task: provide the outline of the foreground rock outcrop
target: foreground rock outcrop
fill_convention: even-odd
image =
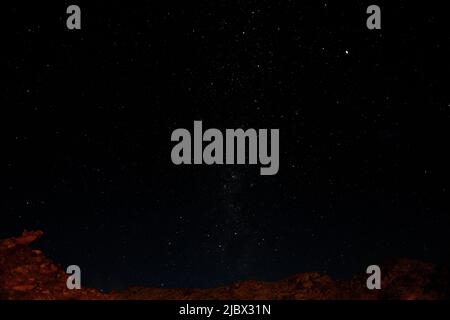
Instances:
[[[0,240],[0,299],[27,299],[47,300],[62,299],[66,300],[75,299],[107,299],[108,297],[97,290],[93,289],[69,290],[66,285],[67,275],[61,267],[57,265],[49,259],[39,250],[35,250],[29,247],[30,244],[40,238],[44,232],[40,231],[24,231],[21,237]]]
[[[0,299],[36,299],[40,300],[69,299],[169,299],[173,300],[182,299],[196,300],[211,299],[225,300],[254,299],[319,299],[445,299],[449,297],[449,278],[448,269],[438,267],[428,263],[405,259],[393,261],[382,266],[382,290],[375,290],[371,291],[366,288],[366,274],[359,275],[348,281],[336,281],[327,276],[316,273],[303,273],[275,282],[245,281],[222,287],[211,289],[168,289],[135,287],[122,292],[114,292],[106,294],[94,289],[69,290],[66,286],[67,275],[62,268],[50,260],[39,250],[31,249],[29,245],[43,235],[41,231],[24,232],[21,237],[0,240]]]

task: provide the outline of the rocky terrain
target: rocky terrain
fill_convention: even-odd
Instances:
[[[317,300],[332,299],[365,299],[409,300],[416,299],[447,299],[449,295],[449,277],[448,269],[415,260],[401,259],[382,265],[382,290],[367,290],[366,285],[366,274],[358,275],[348,281],[338,281],[319,273],[303,273],[275,282],[245,281],[222,287],[210,289],[168,289],[135,287],[122,292],[103,293],[95,289],[83,288],[79,290],[69,290],[66,286],[67,275],[62,267],[49,260],[40,250],[32,249],[29,245],[43,235],[42,231],[26,231],[19,237],[0,240],[0,299],[42,300],[131,299],[135,300],[146,299],[176,300],[181,299],[192,300],[215,299],[223,300],[256,299],[313,299]]]
[[[66,286],[67,275],[62,268],[50,260],[39,250],[34,250],[28,246],[42,236],[43,231],[24,231],[21,237],[0,240],[0,299],[35,299],[39,300],[56,299],[105,299],[109,298],[94,289],[68,290]]]

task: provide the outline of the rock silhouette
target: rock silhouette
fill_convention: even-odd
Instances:
[[[276,282],[245,281],[222,287],[210,289],[169,289],[134,287],[121,292],[102,293],[98,290],[90,288],[83,288],[79,290],[69,290],[66,286],[67,275],[62,268],[49,259],[39,250],[32,249],[28,246],[43,235],[43,231],[24,231],[21,237],[0,240],[0,299],[19,300],[95,300],[126,299],[139,300],[143,299],[160,300],[204,300],[209,299],[216,300],[268,300],[277,299],[298,300],[302,299],[327,300],[351,299],[356,300],[385,299],[393,300],[440,299],[448,299],[448,269],[431,264],[414,260],[400,259],[386,263],[382,267],[382,290],[367,290],[366,285],[366,274],[358,275],[347,281],[338,281],[316,272],[302,273]]]

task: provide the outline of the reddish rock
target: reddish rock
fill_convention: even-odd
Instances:
[[[35,287],[35,285],[31,284],[29,285],[13,285],[11,289],[15,291],[25,292],[32,291]]]
[[[306,299],[322,300],[327,299],[399,299],[403,300],[420,299],[444,299],[448,298],[449,281],[448,270],[431,264],[413,260],[403,259],[390,262],[382,266],[382,290],[367,290],[366,285],[366,274],[361,274],[348,281],[336,281],[327,276],[316,272],[299,274],[277,282],[247,281],[240,282],[227,286],[210,289],[168,289],[135,287],[122,292],[115,292],[107,294],[102,293],[95,289],[84,288],[80,290],[69,290],[66,286],[67,275],[62,268],[50,260],[39,250],[31,249],[28,245],[43,235],[42,231],[25,231],[21,237],[0,240],[0,299],[53,300],[117,299],[204,300],[236,300],[243,299],[247,300]]]
[[[65,299],[108,299],[97,290],[71,290],[67,289],[66,284],[67,276],[63,269],[44,256],[40,250],[31,249],[28,245],[42,237],[43,231],[24,231],[21,237],[0,240],[0,299],[23,299],[27,300],[34,299],[46,300]]]

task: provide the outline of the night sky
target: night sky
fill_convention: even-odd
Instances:
[[[449,262],[450,192],[449,148],[450,114],[450,36],[447,11],[434,5],[414,4],[410,1],[369,2],[365,1],[243,1],[224,0],[177,3],[145,1],[63,1],[59,4],[17,2],[2,5],[2,14],[1,91],[0,239],[18,235],[24,230],[43,229],[44,237],[35,245],[64,267],[73,263],[81,267],[83,285],[109,290],[126,288],[131,285],[163,287],[212,287],[246,279],[273,280],[308,271],[322,272],[337,278],[345,278],[388,259],[406,257],[439,263]],[[193,131],[194,120],[202,120],[204,128],[280,129],[280,171],[274,176],[260,176],[260,165],[173,165],[171,133],[179,127]],[[78,3],[82,13],[82,30],[66,29],[66,7]],[[379,4],[382,11],[382,30],[368,30],[366,9],[369,4]]]

